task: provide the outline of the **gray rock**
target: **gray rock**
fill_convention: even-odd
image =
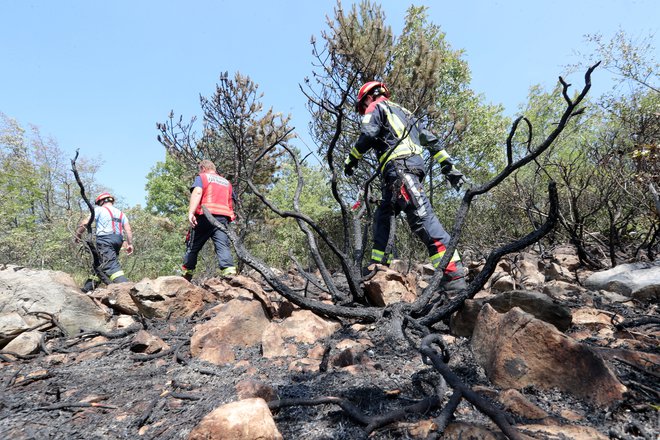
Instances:
[[[11,312],[0,314],[0,347],[3,346],[15,337],[25,331],[30,327],[21,316],[18,312]]]
[[[585,281],[585,286],[591,290],[605,290],[641,300],[657,302],[660,297],[660,259],[650,263],[643,262],[619,265],[611,269],[595,273],[588,277]]]
[[[570,309],[553,302],[548,296],[535,291],[527,291],[518,290],[502,293],[490,298],[475,300],[466,300],[463,308],[452,316],[450,323],[452,334],[467,337],[471,336],[478,315],[484,304],[488,304],[500,313],[505,313],[513,308],[517,307],[539,319],[554,325],[559,331],[565,331],[570,327],[572,320]]]
[[[83,331],[106,331],[110,329],[109,324],[110,316],[95,304],[93,300],[81,292],[69,274],[59,271],[37,270],[12,266],[6,266],[0,273],[0,314],[16,312],[30,325],[35,325],[48,320],[28,313],[33,312],[44,312],[55,316],[68,336]]]

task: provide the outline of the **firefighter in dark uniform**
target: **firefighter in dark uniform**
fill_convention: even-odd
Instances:
[[[362,118],[359,138],[345,161],[344,173],[350,177],[357,163],[372,148],[377,155],[382,181],[382,199],[375,213],[374,228],[374,243],[371,256],[371,262],[388,265],[392,255],[385,255],[392,215],[404,212],[411,229],[427,247],[431,262],[437,268],[451,238],[437,218],[423,189],[422,181],[425,175],[424,160],[421,155],[424,147],[430,151],[434,159],[440,163],[442,173],[453,187],[459,189],[464,176],[455,169],[447,152],[438,146],[438,137],[418,125],[409,111],[389,100],[390,93],[385,84],[379,81],[372,81],[364,84],[359,90],[356,107]],[[456,250],[444,273],[443,283],[445,290],[457,290],[465,288],[465,269]]]
[[[202,210],[202,206],[206,207],[218,222],[227,225],[236,218],[233,207],[234,203],[233,187],[229,181],[216,173],[216,166],[209,160],[202,160],[199,165],[199,173],[192,185],[189,203],[188,218],[191,228],[186,244],[187,244],[182,266],[182,276],[190,281],[192,277],[197,264],[198,253],[210,237],[213,241],[222,277],[236,274],[236,269],[231,252],[229,239],[226,233],[209,222]]]

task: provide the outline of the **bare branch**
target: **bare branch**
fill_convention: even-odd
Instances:
[[[462,382],[458,376],[449,369],[438,352],[431,347],[432,343],[442,343],[438,334],[432,334],[423,339],[420,347],[420,351],[423,357],[430,359],[432,364],[442,375],[447,382],[456,392],[461,393],[456,398],[463,397],[473,405],[480,411],[489,417],[502,431],[509,439],[516,440],[522,440],[522,436],[510,425],[504,413],[495,407]]]
[[[109,278],[100,268],[103,262],[101,256],[96,247],[93,237],[91,225],[94,221],[95,215],[93,206],[86,195],[84,186],[77,170],[76,163],[79,153],[78,148],[74,157],[71,161],[72,171],[80,189],[81,196],[90,210],[90,216],[86,226],[86,230],[88,234],[87,238],[84,242],[92,256],[93,262],[93,271],[99,278],[102,281],[106,284],[111,284],[112,282]]]
[[[238,238],[233,230],[218,222],[204,205],[202,209],[210,223],[224,231],[228,236],[233,245],[239,259],[251,267],[263,276],[267,283],[280,294],[294,304],[318,314],[331,317],[340,317],[360,319],[369,322],[375,321],[382,315],[382,309],[378,308],[355,308],[331,305],[318,301],[306,298],[297,294],[277,277],[269,267],[250,254]]]

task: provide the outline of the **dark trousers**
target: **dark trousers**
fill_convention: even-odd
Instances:
[[[375,213],[374,230],[374,249],[381,253],[385,251],[390,231],[392,216],[403,212],[412,231],[426,245],[432,264],[436,267],[445,252],[446,246],[451,238],[442,225],[435,214],[421,183],[419,177],[415,174],[404,171],[399,175],[384,175],[384,184],[382,188],[382,200]],[[462,265],[456,252],[445,272],[452,277],[459,275],[462,271]],[[406,194],[405,197],[401,192],[402,185]],[[406,180],[405,184],[401,181],[400,177]]]
[[[119,234],[110,234],[106,235],[101,235],[96,237],[96,247],[99,253],[100,259],[100,264],[99,269],[114,283],[120,283],[129,281],[125,276],[118,260],[118,255],[121,249],[123,242],[123,236]],[[93,290],[102,282],[95,274],[85,282],[85,284],[82,289],[85,293]]]
[[[194,270],[197,264],[198,254],[210,237],[213,241],[220,269],[223,269],[234,266],[234,263],[230,248],[230,243],[227,234],[219,228],[213,226],[204,215],[197,215],[197,226],[191,230],[190,236],[188,237],[186,251],[183,258],[183,266],[188,270]],[[218,215],[214,215],[215,219],[222,224],[227,226],[229,222],[227,216]]]

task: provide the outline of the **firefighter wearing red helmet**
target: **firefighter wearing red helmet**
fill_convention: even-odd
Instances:
[[[129,256],[133,251],[133,236],[131,227],[127,217],[122,211],[113,206],[115,199],[109,192],[103,192],[96,197],[95,202],[94,215],[96,246],[101,259],[100,270],[114,283],[128,282],[118,260],[118,256],[124,241],[124,234],[126,237],[126,251]],[[88,279],[82,289],[85,292],[93,290],[97,287],[101,280],[95,275]],[[90,219],[89,217],[80,222],[76,231],[76,239],[80,240]]]
[[[427,247],[432,264],[437,267],[451,238],[437,218],[424,191],[422,183],[426,172],[422,155],[425,147],[440,165],[442,173],[457,191],[464,180],[462,174],[455,169],[449,155],[440,146],[439,139],[427,129],[421,126],[407,109],[389,100],[391,92],[382,81],[370,81],[361,86],[357,95],[356,109],[362,117],[359,137],[345,161],[344,171],[347,176],[351,176],[360,159],[370,150],[374,151],[378,159],[382,185],[382,199],[375,213],[374,226],[374,243],[371,256],[372,263],[389,264],[392,258],[391,252],[386,256],[386,248],[389,236],[391,219],[394,215],[404,212],[411,229]],[[466,287],[464,276],[466,272],[456,251],[444,272],[443,284],[445,290],[460,290]]]

